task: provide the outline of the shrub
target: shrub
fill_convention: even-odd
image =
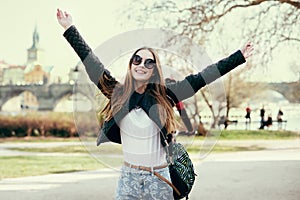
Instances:
[[[15,137],[36,136],[46,136],[67,137],[71,137],[78,136],[75,125],[72,113],[67,113],[45,112],[27,112],[29,113],[24,113],[14,116],[0,116],[0,137],[10,137],[17,136]]]

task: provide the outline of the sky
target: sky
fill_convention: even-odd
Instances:
[[[119,10],[126,0],[113,0],[109,1],[97,0],[28,0],[24,1],[14,0],[1,0],[0,25],[1,29],[0,36],[0,60],[3,60],[9,64],[20,65],[24,65],[27,60],[27,49],[31,47],[32,43],[32,34],[36,25],[39,36],[40,47],[44,49],[45,59],[45,64],[54,66],[53,74],[58,74],[65,75],[77,64],[79,60],[76,54],[65,40],[63,36],[64,29],[58,23],[56,17],[56,9],[59,8],[68,12],[72,15],[74,23],[93,50],[100,44],[114,35],[121,33],[122,29],[117,24]]]
[[[56,17],[56,8],[68,11],[73,17],[73,21],[92,49],[97,47],[114,36],[130,30],[138,28],[128,23],[125,28],[120,25],[119,22],[124,5],[133,4],[131,0],[112,0],[108,1],[100,0],[28,0],[24,1],[16,0],[0,0],[1,4],[0,21],[1,30],[0,35],[0,59],[10,64],[19,65],[25,65],[27,57],[27,49],[31,47],[32,43],[32,34],[36,25],[40,39],[40,46],[45,50],[45,64],[53,66],[52,76],[61,76],[65,78],[71,67],[72,69],[79,61],[78,57],[65,40],[62,34],[64,30],[58,23]],[[255,76],[257,80],[278,81],[284,81],[295,80],[296,75],[289,70],[290,59],[291,55],[296,53],[283,48],[278,51],[276,57],[281,58],[274,60],[267,72],[261,73],[257,72],[257,76]],[[212,60],[219,59],[212,54]],[[285,74],[282,74],[282,69]]]

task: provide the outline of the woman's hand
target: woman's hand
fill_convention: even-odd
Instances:
[[[72,16],[65,11],[66,12],[61,11],[63,10],[57,9],[57,19],[60,25],[66,30],[71,26],[72,26],[73,20],[72,21]]]
[[[254,48],[252,43],[251,42],[247,42],[244,46],[244,47],[241,48],[241,51],[245,59],[249,58],[253,53]]]

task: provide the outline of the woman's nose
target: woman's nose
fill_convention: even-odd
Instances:
[[[142,62],[137,66],[144,68],[145,68],[144,63]]]

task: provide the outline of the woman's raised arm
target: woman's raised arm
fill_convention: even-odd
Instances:
[[[253,53],[254,49],[252,43],[248,42],[239,50],[227,57],[213,64],[208,66],[203,70],[197,74],[192,74],[186,77],[183,81],[178,81],[173,84],[167,85],[169,93],[176,96],[179,101],[186,99],[192,96],[203,87],[208,84],[209,84],[224,75],[245,62],[247,58],[249,58]]]
[[[113,89],[118,82],[111,76],[109,71],[103,67],[104,66],[93,52],[92,50],[82,37],[76,28],[73,24],[72,16],[70,14],[59,9],[57,9],[57,19],[60,25],[65,29],[64,36],[77,54],[79,56],[85,67],[85,69],[90,79],[102,92],[106,97],[110,98]],[[101,77],[102,78],[101,85],[100,82]]]

